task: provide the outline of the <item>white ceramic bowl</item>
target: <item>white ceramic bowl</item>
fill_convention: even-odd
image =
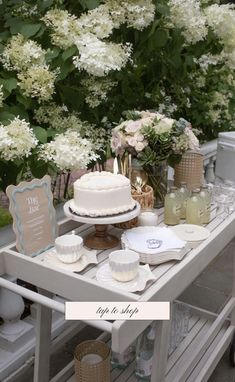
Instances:
[[[113,278],[119,281],[124,282],[130,281],[136,277],[138,273],[139,263],[139,256],[136,252],[129,250],[118,250],[110,253],[109,258],[109,264],[111,272]]]
[[[58,259],[64,263],[73,263],[80,259],[82,255],[83,241],[82,237],[73,234],[69,235],[63,235],[55,239],[55,246]]]

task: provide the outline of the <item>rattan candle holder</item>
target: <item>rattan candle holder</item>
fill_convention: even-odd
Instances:
[[[106,343],[100,341],[94,340],[90,340],[81,343],[76,347],[74,355],[75,367],[75,374],[77,382],[111,382],[110,365],[110,349]]]
[[[145,185],[143,188],[141,193],[139,193],[134,189],[133,188],[131,192],[132,194],[132,198],[137,201],[140,205],[142,210],[143,209],[152,209],[154,204],[154,196],[153,189],[150,185]],[[115,227],[122,229],[130,229],[138,226],[138,217],[135,218],[130,220],[126,222],[115,224]]]

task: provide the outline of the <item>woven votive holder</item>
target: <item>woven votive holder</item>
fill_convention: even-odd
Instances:
[[[111,382],[110,361],[110,348],[104,342],[95,340],[91,340],[80,343],[76,348],[74,355],[76,382]]]
[[[174,183],[176,187],[179,187],[181,182],[187,182],[187,187],[190,191],[194,188],[200,188],[203,183],[203,155],[198,152],[188,151],[183,155],[181,160],[179,164],[175,165],[174,170],[175,170],[174,177]]]
[[[150,185],[145,185],[143,188],[141,193],[139,193],[134,189],[133,188],[131,192],[132,194],[132,198],[137,201],[140,205],[142,210],[143,209],[152,209],[154,204],[154,196],[153,189]],[[129,221],[115,224],[115,227],[126,230],[126,229],[130,229],[138,226],[138,217],[134,218]]]

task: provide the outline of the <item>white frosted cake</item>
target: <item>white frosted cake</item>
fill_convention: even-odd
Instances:
[[[74,183],[74,198],[70,206],[73,211],[80,215],[86,216],[97,217],[114,215],[127,212],[135,207],[135,202],[131,196],[131,189],[130,180],[124,176],[119,174],[115,174],[108,172],[92,172],[84,175]]]

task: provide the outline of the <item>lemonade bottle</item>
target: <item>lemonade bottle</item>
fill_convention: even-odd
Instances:
[[[203,219],[204,203],[201,197],[200,196],[200,190],[201,189],[197,188],[192,190],[192,196],[187,200],[186,211],[186,222],[189,224],[203,225]]]
[[[169,191],[165,197],[164,210],[164,223],[168,225],[176,225],[180,223],[180,215],[181,207],[180,198],[178,193],[178,189],[175,187],[171,187]]]

